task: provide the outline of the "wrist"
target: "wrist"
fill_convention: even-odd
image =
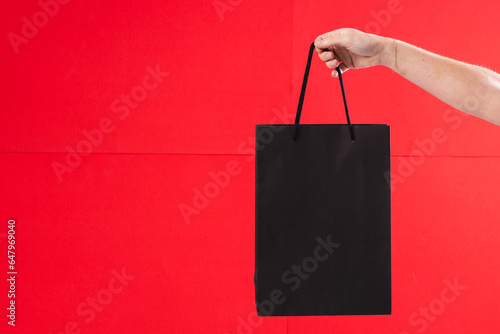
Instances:
[[[383,37],[381,37],[381,42],[380,40],[381,48],[379,59],[381,65],[385,66],[393,70],[395,70],[396,58],[396,53],[397,47],[396,43],[399,43],[395,39]]]

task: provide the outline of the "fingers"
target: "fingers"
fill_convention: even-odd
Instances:
[[[330,69],[334,69],[332,72],[332,77],[339,77],[336,69],[338,66],[342,74],[350,68],[343,62],[341,64],[341,59],[349,63],[352,62],[346,49],[355,44],[355,37],[357,32],[355,29],[343,28],[336,30],[324,34],[317,37],[315,41],[315,49],[320,59],[325,62],[325,65]]]
[[[331,60],[335,58],[335,54],[331,51],[323,50],[318,54],[319,58],[323,61],[327,61]]]
[[[338,59],[335,59],[328,61],[325,63],[328,68],[331,69],[336,68],[340,63]]]
[[[341,63],[339,67],[340,70],[342,74],[348,70],[349,70],[349,66],[348,68],[344,63]],[[335,68],[332,72],[332,77],[336,78],[338,77],[338,73],[336,69]]]
[[[318,55],[321,60],[325,62],[326,66],[331,69],[336,67],[339,66],[340,60],[340,59],[334,52],[326,50],[322,50]]]
[[[318,36],[315,41],[315,49],[318,53],[319,58],[324,61],[327,67],[331,69],[338,67],[340,63],[340,58],[338,54],[334,50],[336,49],[335,46],[341,46],[347,32],[346,29],[340,29]]]
[[[319,58],[323,61],[326,61],[336,58],[335,51],[333,48],[329,49],[321,49],[315,48],[315,50],[318,54]]]

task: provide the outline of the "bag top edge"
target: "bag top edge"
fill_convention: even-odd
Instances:
[[[306,126],[349,126],[346,124],[300,124],[301,127]],[[372,123],[374,124],[352,124],[352,126],[390,126],[389,124],[385,124],[381,123],[382,124],[376,123]],[[295,124],[256,124],[256,126],[295,126]]]

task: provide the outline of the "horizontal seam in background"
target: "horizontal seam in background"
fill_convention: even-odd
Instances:
[[[92,152],[94,153],[84,154],[84,156],[95,155],[185,155],[198,156],[196,155],[213,156],[255,156],[255,154],[222,153],[177,153],[145,152]],[[31,152],[23,151],[2,151],[0,154],[67,154],[71,152],[57,151],[29,151]],[[477,156],[455,155],[441,155],[437,156],[432,155],[423,157],[430,158],[500,158],[500,156]],[[390,157],[415,157],[415,155],[409,155],[391,154]]]

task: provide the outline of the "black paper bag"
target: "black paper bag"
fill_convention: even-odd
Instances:
[[[390,179],[390,130],[388,125],[376,124],[350,125],[341,73],[338,69],[347,119],[347,125],[299,125],[300,117],[311,59],[315,44],[310,49],[295,124],[279,125],[256,125],[256,223],[255,288],[257,313],[262,316],[351,315],[391,314],[391,274]]]

